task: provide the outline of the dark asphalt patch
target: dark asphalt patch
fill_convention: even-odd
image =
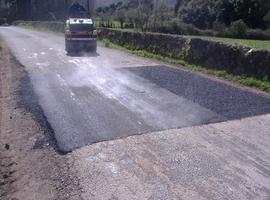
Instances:
[[[211,80],[197,74],[165,66],[141,66],[143,67],[127,68],[120,69],[123,71],[129,71],[175,94],[190,100],[214,112],[223,116],[229,120],[237,119],[270,113],[270,98],[269,98],[233,87],[217,81]]]
[[[17,95],[18,94],[20,98],[18,102],[17,103],[18,108],[23,108],[27,111],[31,113],[34,119],[40,126],[44,134],[43,137],[37,139],[33,147],[33,149],[41,149],[46,147],[51,146],[58,152],[62,154],[63,153],[65,153],[57,146],[56,141],[54,137],[54,131],[47,119],[45,115],[43,110],[39,104],[39,101],[37,96],[35,92],[34,91],[29,75],[25,70],[24,66],[20,64],[20,63],[13,55],[12,57],[12,62],[18,67],[19,67],[23,68],[23,72],[24,72],[21,76],[19,80],[19,87],[17,91]]]

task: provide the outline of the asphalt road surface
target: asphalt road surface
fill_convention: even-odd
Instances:
[[[12,27],[0,28],[0,34],[5,40],[15,56],[25,67],[28,73],[35,92],[46,117],[53,129],[59,149],[64,152],[68,152],[85,145],[143,133],[212,123],[270,113],[270,98],[236,88],[200,75],[160,64],[160,63],[103,47],[98,47],[97,54],[74,56],[67,56],[64,47],[64,41],[63,37],[52,34]]]

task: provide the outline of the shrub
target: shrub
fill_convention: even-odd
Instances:
[[[253,29],[248,29],[247,31],[246,38],[251,39],[266,40],[270,40],[270,28],[269,30]]]
[[[176,34],[181,35],[209,35],[211,36],[216,35],[216,32],[212,30],[202,30],[195,27],[191,24],[187,24],[175,18],[175,19],[170,20],[162,22],[163,23],[157,23],[157,25],[154,29],[152,26],[150,26],[149,31],[164,33]]]
[[[269,25],[270,27],[270,10],[264,17],[264,21],[268,27]]]
[[[232,23],[230,28],[229,29],[229,30],[233,36],[238,38],[242,38],[246,36],[248,27],[247,26],[243,20],[238,20],[236,21],[235,21]]]
[[[217,21],[216,20],[213,24],[213,30],[218,32],[222,32],[226,29],[226,25],[224,23]]]
[[[106,47],[110,47],[110,41],[108,39],[104,39],[102,40],[105,46]]]

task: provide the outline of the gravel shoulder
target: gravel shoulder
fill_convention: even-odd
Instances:
[[[48,132],[45,128],[46,120],[40,116],[40,120],[37,119],[34,113],[29,111],[38,110],[38,105],[32,104],[32,110],[25,103],[25,98],[33,99],[31,88],[28,81],[29,79],[24,69],[13,57],[5,45],[0,52],[0,200],[19,199],[38,199],[40,200],[63,199],[67,196],[72,196],[80,199],[78,194],[79,188],[78,182],[75,177],[71,174],[70,169],[69,156],[64,156],[57,153],[47,137]]]

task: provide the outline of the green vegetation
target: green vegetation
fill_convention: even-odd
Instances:
[[[185,36],[183,37],[190,38],[198,38],[206,40],[221,42],[232,45],[237,45],[250,47],[256,49],[262,49],[270,51],[270,40],[254,40],[242,39],[226,38],[220,37],[202,36]]]
[[[96,27],[102,27],[117,28],[121,28],[121,25],[119,21],[115,20],[106,20],[100,19],[96,19],[95,18],[94,23]]]
[[[249,77],[244,77],[246,78],[239,79],[239,82],[244,85],[246,85],[252,87],[259,88],[265,91],[268,91],[269,93],[270,89],[270,81],[268,79],[264,80],[259,80]]]
[[[88,7],[92,17],[97,19],[96,26],[101,27],[129,29],[133,29],[143,31],[167,33],[185,35],[198,35],[237,38],[270,40],[270,0],[126,0],[104,1],[101,5],[99,1],[89,0],[80,0],[85,7]],[[64,0],[50,0],[44,1],[22,0],[2,0],[0,6],[0,25],[6,22],[10,23],[17,20],[44,21],[64,21],[67,16],[67,11],[72,1]],[[94,4],[99,7],[93,7]]]
[[[270,34],[269,30],[270,26],[270,14],[269,10],[270,4],[269,0],[212,0],[177,0],[173,3],[168,3],[172,1],[150,0],[124,0],[119,2],[97,8],[96,11],[96,16],[107,23],[102,23],[101,26],[111,28],[130,28],[144,31],[168,33],[186,35],[194,35],[215,36],[235,38],[258,39],[270,39]]]
[[[197,65],[190,64],[183,60],[177,59],[175,59],[168,57],[156,54],[151,53],[144,50],[131,50],[126,46],[122,46],[112,43],[109,40],[105,39],[99,42],[106,47],[108,47],[121,50],[140,56],[153,59],[160,61],[165,62],[172,64],[184,66],[186,68],[192,71],[199,72],[206,74],[211,75],[227,80],[242,84],[248,86],[257,88],[267,92],[270,92],[270,80],[266,77],[265,77],[261,80],[251,77],[241,76],[237,76],[229,73],[224,70],[211,69],[207,69],[201,66]]]
[[[180,16],[185,23],[189,23],[194,25],[199,28],[203,29],[207,29],[212,28],[214,23],[217,22],[223,23],[224,25],[228,26],[232,24],[236,21],[242,20],[242,22],[251,28],[262,28],[262,29],[266,27],[267,15],[269,11],[269,0],[207,0],[177,0],[177,2],[175,11],[176,15]]]
[[[244,36],[248,33],[247,32],[248,27],[242,19],[240,19],[234,22],[232,22],[230,29],[229,29],[233,36],[234,35],[236,37],[241,38],[246,37]]]

